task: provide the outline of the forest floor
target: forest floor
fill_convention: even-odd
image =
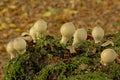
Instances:
[[[88,28],[89,29],[93,28],[95,26],[95,22],[98,20],[100,21],[100,25],[103,27],[106,32],[115,32],[120,31],[120,0],[97,0],[74,0],[28,0],[30,1],[26,0],[1,0],[0,3],[0,76],[2,76],[3,72],[3,65],[10,59],[10,55],[6,52],[5,48],[8,41],[20,35],[22,32],[29,31],[30,27],[32,27],[36,20],[43,19],[47,22],[48,22],[48,29],[47,33],[55,34],[56,35],[60,35],[59,29],[62,24],[66,22],[70,21],[74,23],[76,27],[79,27],[81,25]],[[81,24],[81,22],[84,22],[84,24]]]

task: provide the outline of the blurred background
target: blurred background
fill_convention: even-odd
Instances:
[[[55,35],[59,36],[60,34],[59,29],[63,23],[64,24],[65,22],[69,22],[69,21],[74,23],[76,27],[82,27],[80,26],[87,27],[87,29],[92,29],[96,24],[102,26],[107,34],[107,32],[109,33],[116,32],[120,31],[120,0],[0,0],[0,77],[2,76],[3,72],[3,65],[10,59],[10,55],[5,51],[5,47],[8,41],[18,36],[23,32],[28,31],[32,27],[36,20],[43,19],[48,23],[48,29],[47,33],[55,34]]]

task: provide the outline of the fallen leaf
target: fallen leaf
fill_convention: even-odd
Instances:
[[[10,28],[16,28],[16,25],[12,23],[10,24]]]
[[[101,0],[96,0],[97,3],[100,4],[104,1]]]
[[[22,14],[22,17],[27,18],[28,17],[28,13],[26,12]]]
[[[69,10],[69,13],[72,14],[77,14],[79,12],[75,10]]]
[[[2,30],[6,29],[6,24],[5,23],[1,23],[0,30]]]
[[[120,64],[120,58],[118,56],[116,59],[116,62]]]
[[[4,13],[8,12],[8,10],[9,9],[5,8],[1,11],[4,15]]]
[[[88,68],[88,65],[86,64],[81,64],[80,67],[83,71],[84,70]]]
[[[88,55],[89,56],[94,56],[96,53],[97,49],[95,47],[90,54],[89,52]]]
[[[5,17],[6,22],[11,23],[11,19],[7,17],[6,19]]]
[[[0,31],[4,30],[4,28],[2,27],[0,27]]]
[[[120,63],[120,54],[117,54],[116,61],[119,65]]]
[[[21,30],[22,29],[18,28],[14,30],[17,32],[20,32]]]
[[[101,45],[101,46],[105,47],[109,45],[115,46],[114,45],[113,41],[107,40],[109,41],[107,41]]]
[[[51,11],[48,11],[44,13],[43,16],[46,17],[50,17],[52,15]]]
[[[18,8],[14,5],[10,5],[9,8],[11,9],[15,9]]]

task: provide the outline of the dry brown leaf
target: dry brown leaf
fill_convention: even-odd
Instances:
[[[104,1],[101,0],[96,0],[97,3],[100,4]]]
[[[48,11],[44,13],[43,16],[46,17],[50,17],[52,15],[51,11]]]
[[[120,64],[120,58],[118,56],[116,59],[116,62]]]
[[[16,25],[12,23],[10,24],[10,28],[16,28]]]
[[[28,17],[28,13],[26,12],[22,14],[22,17],[27,18]]]
[[[109,45],[115,46],[114,45],[113,41],[107,40],[109,41],[107,41],[101,45],[101,46],[105,47]]]
[[[120,54],[117,54],[116,61],[116,62],[120,64]]]
[[[77,14],[79,12],[75,10],[69,10],[69,13],[72,14]]]
[[[18,8],[14,5],[10,5],[9,8],[11,9],[15,9]]]
[[[22,29],[18,28],[14,30],[17,32],[20,32],[21,30]]]
[[[6,22],[11,23],[11,19],[7,17],[6,19],[5,17]]]
[[[0,27],[0,31],[4,30],[5,28],[1,26]]]
[[[89,56],[94,56],[96,53],[97,49],[95,47],[90,54],[89,52],[88,55]]]
[[[80,67],[83,71],[84,70],[88,68],[88,65],[86,64],[81,64]]]
[[[9,9],[5,8],[1,11],[4,15],[4,13],[8,12],[8,10]]]

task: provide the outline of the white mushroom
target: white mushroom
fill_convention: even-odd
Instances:
[[[26,48],[27,44],[25,40],[21,37],[17,37],[19,38],[15,38],[13,44],[13,48],[20,54],[24,54],[26,52]]]
[[[102,42],[100,41],[103,39],[104,35],[104,30],[99,26],[95,27],[94,27],[92,31],[92,35],[95,42],[96,43]]]
[[[40,19],[41,20],[36,21],[34,25],[30,30],[29,33],[33,39],[34,42],[36,42],[36,40],[37,40],[39,35],[42,34],[44,34],[47,29],[47,24],[44,20]]]
[[[77,29],[75,32],[73,37],[74,37],[73,41],[72,46],[75,48],[79,46],[79,42],[80,43],[86,40],[87,38],[87,30],[86,32],[85,28],[80,28],[82,29]]]
[[[6,51],[10,54],[11,58],[12,59],[16,57],[17,53],[18,52],[14,49],[13,44],[14,40],[10,40],[12,41],[9,41],[8,45],[7,43]]]
[[[101,62],[100,60],[101,64],[103,64],[105,66],[114,61],[117,57],[117,56],[116,52],[112,49],[107,49],[103,50],[103,52],[101,54]]]
[[[37,35],[35,30],[34,27],[32,27],[29,32],[29,33],[32,38],[34,43],[36,43]]]
[[[6,51],[10,54],[11,58],[12,59],[16,57],[20,54],[22,54],[26,52],[26,45],[27,47],[26,41],[21,37],[17,37],[19,38],[16,38],[12,40],[7,44]]]
[[[62,37],[61,41],[59,42],[62,44],[66,44],[68,40],[72,37],[75,31],[75,27],[73,23],[72,22],[68,22],[68,23],[63,24],[60,30]]]

